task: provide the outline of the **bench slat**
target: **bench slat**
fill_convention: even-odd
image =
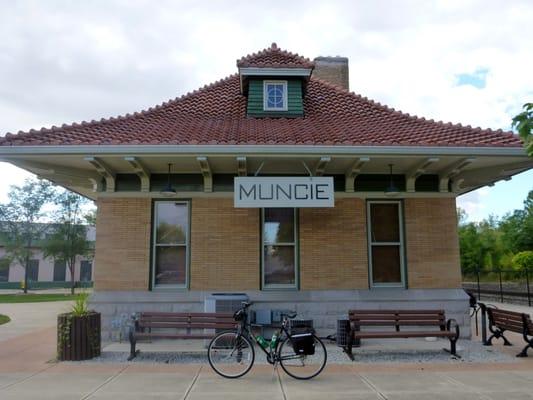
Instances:
[[[214,337],[216,333],[210,334],[180,334],[158,333],[137,333],[135,338],[146,338],[169,339],[209,339]]]
[[[415,320],[401,321],[385,321],[373,320],[369,321],[363,320],[355,320],[351,322],[357,326],[441,326],[445,325],[445,321],[437,321],[439,320],[431,321],[426,320],[420,321]]]
[[[522,313],[518,312],[505,310],[501,309],[490,308],[490,309],[494,316],[498,315],[510,317],[522,318]]]
[[[172,318],[168,319],[164,318],[144,319],[139,320],[139,325],[158,323],[165,323],[186,324],[233,324],[236,322],[232,319],[178,319]]]
[[[518,333],[522,333],[523,331],[523,325],[511,324],[494,324],[498,327],[502,329]]]
[[[174,317],[202,317],[206,318],[211,317],[230,318],[234,317],[232,313],[185,313],[163,312],[141,312],[140,315],[142,317]]]
[[[140,318],[145,318],[149,319],[156,318],[185,318],[206,319],[211,319],[215,318],[220,319],[231,319],[234,317],[231,315],[188,315],[190,314],[178,315],[173,314],[167,315],[150,315],[140,314]]]
[[[188,329],[234,329],[236,326],[236,324],[224,323],[190,323],[158,322],[153,322],[144,324],[138,326],[146,328],[151,328]]]
[[[493,315],[493,319],[495,322],[510,323],[516,323],[521,324],[523,323],[523,319],[521,315],[520,318],[514,318],[516,317],[509,318],[504,316],[498,315]]]
[[[422,337],[452,337],[456,334],[449,331],[404,331],[402,332],[354,332],[354,338],[364,338],[368,339],[375,338],[399,338]]]
[[[371,314],[375,315],[384,314],[402,314],[406,315],[413,314],[445,314],[444,310],[391,310],[393,309],[385,310],[372,310],[366,309],[364,310],[350,310],[348,314]]]
[[[412,320],[418,320],[441,321],[445,320],[444,316],[436,315],[431,315],[427,314],[423,315],[406,315],[408,316],[402,315],[366,315],[352,314],[350,316],[350,320],[390,320],[395,321],[399,320],[403,321]]]

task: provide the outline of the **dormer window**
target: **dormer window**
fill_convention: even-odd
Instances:
[[[264,111],[288,111],[287,100],[287,81],[264,81],[264,88],[263,92],[264,96]]]

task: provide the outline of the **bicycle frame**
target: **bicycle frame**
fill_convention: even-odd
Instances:
[[[266,349],[261,346],[256,335],[254,335],[251,329],[251,323],[248,322],[248,313],[246,309],[244,309],[244,317],[237,329],[237,333],[238,337],[243,336],[247,337],[257,344],[260,349],[264,352],[267,357],[267,363],[274,365],[281,360],[278,355],[279,347],[285,338],[291,338],[291,334],[287,328],[288,319],[284,315],[281,326],[277,329],[277,342],[275,347],[273,348],[269,346]],[[290,356],[284,356],[282,360],[297,359],[301,359],[300,355],[295,354]],[[283,333],[286,336],[282,336]]]

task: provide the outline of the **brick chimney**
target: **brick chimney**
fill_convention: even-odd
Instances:
[[[337,56],[335,57],[316,57],[314,60],[315,65],[312,76],[329,82],[333,84],[341,87],[349,91],[349,73],[348,58]]]

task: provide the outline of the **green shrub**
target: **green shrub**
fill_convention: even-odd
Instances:
[[[518,253],[514,256],[512,260],[512,264],[513,268],[517,270],[521,270],[528,269],[533,271],[533,251],[523,251]]]
[[[87,315],[89,313],[88,309],[88,305],[87,303],[89,295],[88,293],[80,293],[76,299],[74,304],[71,308],[71,314],[74,316],[79,317]]]
[[[11,320],[10,319],[8,316],[1,314],[0,315],[0,325],[7,323]]]

